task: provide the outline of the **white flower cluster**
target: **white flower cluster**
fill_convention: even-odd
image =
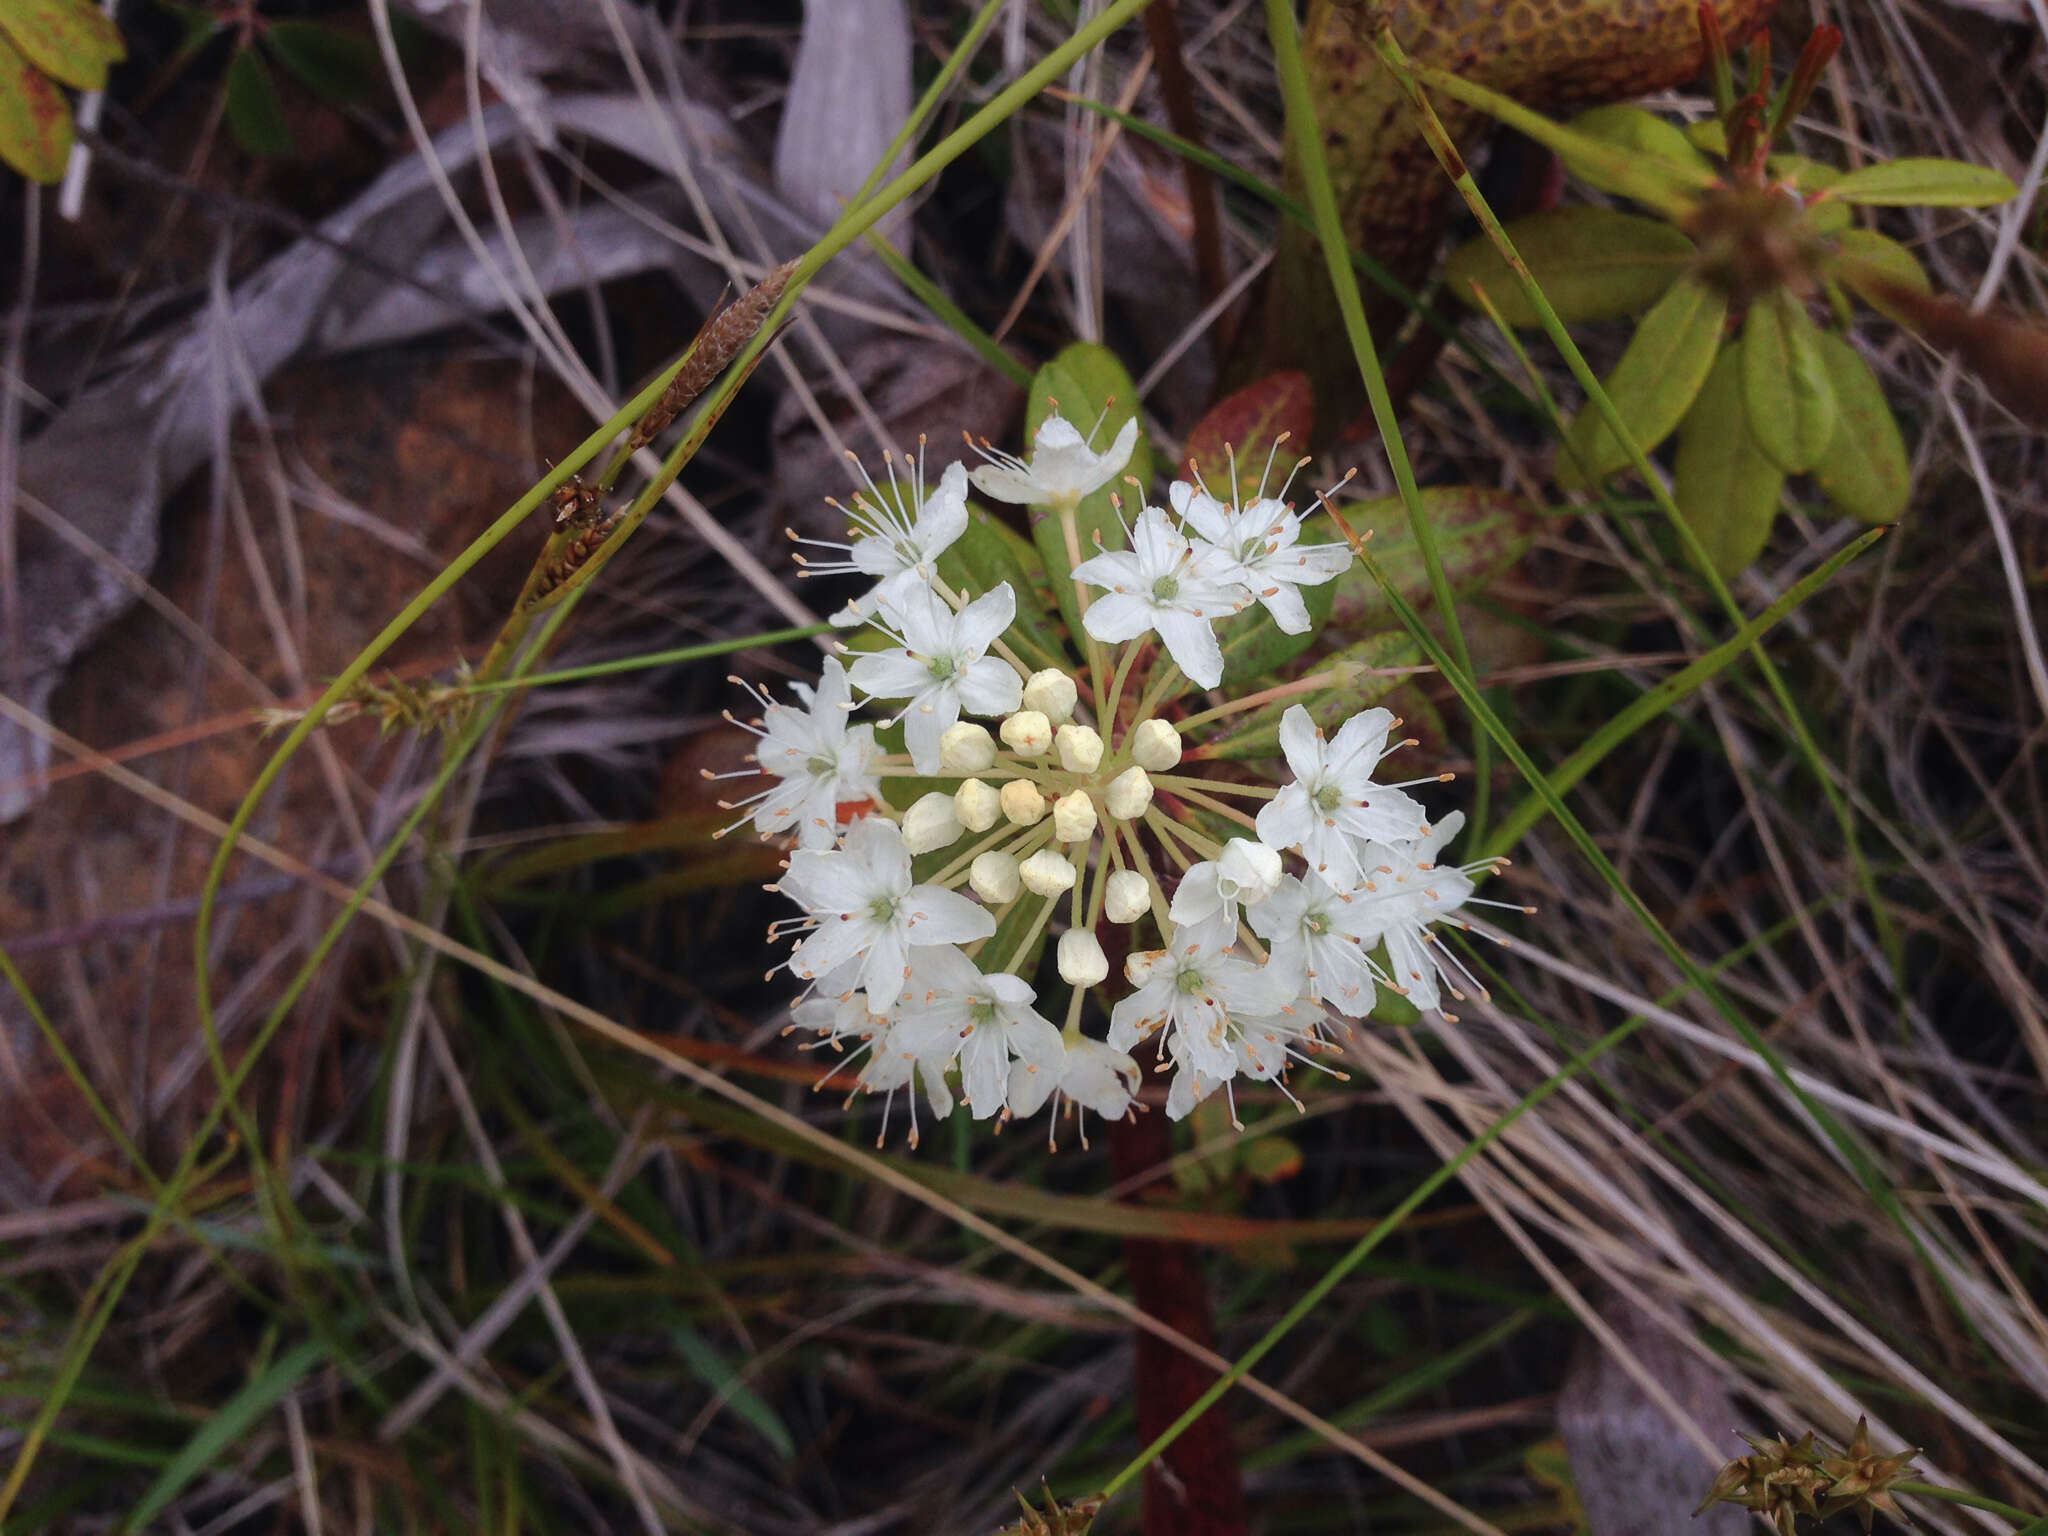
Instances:
[[[1473,899],[1474,872],[1435,861],[1464,818],[1455,812],[1432,824],[1419,800],[1373,777],[1399,722],[1384,708],[1357,713],[1328,738],[1299,703],[1285,709],[1278,737],[1292,779],[1280,787],[1203,776],[1183,761],[1183,728],[1323,686],[1316,675],[1177,721],[1164,712],[1180,695],[1224,680],[1216,622],[1259,602],[1286,633],[1311,627],[1300,587],[1330,581],[1351,562],[1347,545],[1302,543],[1302,519],[1279,497],[1224,502],[1198,483],[1174,482],[1167,509],[1146,505],[1128,527],[1128,549],[1101,551],[1073,566],[1091,663],[1030,672],[1005,643],[1019,599],[1007,582],[979,595],[947,590],[937,562],[967,528],[966,487],[1061,518],[1071,548],[1076,506],[1122,471],[1133,449],[1135,422],[1101,452],[1056,414],[1039,429],[1028,461],[984,449],[985,466],[950,465],[927,494],[922,467],[854,499],[843,559],[807,565],[811,573],[858,572],[877,581],[834,622],[870,624],[879,640],[786,705],[763,696],[755,765],[774,782],[744,804],[761,834],[795,837],[778,890],[803,909],[771,935],[796,940],[786,968],[806,986],[792,1019],[858,1063],[856,1089],[909,1095],[914,1146],[919,1089],[938,1116],[953,1110],[952,1076],[975,1119],[1027,1117],[1052,1101],[1115,1118],[1131,1110],[1142,1076],[1133,1052],[1146,1041],[1173,1078],[1165,1107],[1175,1119],[1238,1076],[1281,1085],[1288,1066],[1326,1048],[1330,1017],[1364,1018],[1384,985],[1425,1010],[1460,992],[1430,926]],[[1083,1002],[1112,972],[1104,937],[1127,957],[1105,1040],[1082,1034]],[[1030,977],[1055,933],[1056,972],[1069,989],[1063,1029],[1043,1015]],[[851,724],[854,692],[891,704],[906,750],[883,751],[872,724]],[[939,782],[899,814],[887,808],[883,780],[911,776]],[[1133,701],[1125,684],[1154,645],[1166,653]],[[912,860],[931,855],[924,881]]]

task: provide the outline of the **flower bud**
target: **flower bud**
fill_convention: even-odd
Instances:
[[[986,831],[994,825],[1001,813],[1001,803],[998,791],[982,780],[971,778],[962,782],[953,794],[954,814],[966,830],[977,833]]]
[[[1138,724],[1131,733],[1130,748],[1133,761],[1140,767],[1152,772],[1168,771],[1179,763],[1182,753],[1180,733],[1168,722],[1154,717]]]
[[[1043,756],[1051,747],[1053,737],[1051,724],[1047,716],[1040,711],[1027,709],[1012,713],[1003,720],[999,728],[1001,740],[1020,755],[1027,757]]]
[[[1162,950],[1133,951],[1127,957],[1125,968],[1126,979],[1131,985],[1141,987],[1146,984],[1159,962],[1166,957],[1166,951]]]
[[[1041,849],[1024,860],[1019,867],[1019,875],[1024,886],[1035,894],[1048,897],[1057,896],[1072,888],[1077,878],[1075,867],[1065,856],[1051,849]]]
[[[1259,904],[1276,889],[1283,873],[1280,853],[1258,842],[1238,837],[1226,843],[1218,861],[1219,883],[1228,882],[1235,887],[1235,899],[1247,906]]]
[[[1000,791],[999,802],[1003,814],[1013,823],[1020,826],[1033,825],[1043,817],[1046,811],[1046,800],[1034,782],[1022,779],[1014,779],[1005,783]]]
[[[942,732],[939,746],[941,767],[945,772],[973,774],[985,771],[993,764],[996,749],[994,740],[984,726],[970,721],[959,721]]]
[[[1105,809],[1111,817],[1121,820],[1134,820],[1143,815],[1153,799],[1153,789],[1144,767],[1134,766],[1117,775],[1106,788],[1104,799]]]
[[[982,853],[973,860],[969,873],[969,885],[983,901],[993,905],[1002,905],[1016,899],[1021,887],[1018,860],[1011,854],[997,850]]]
[[[953,796],[935,790],[923,796],[908,809],[902,821],[903,842],[913,856],[950,845],[962,834],[962,825],[956,816]]]
[[[1070,723],[1060,725],[1055,735],[1055,746],[1062,769],[1079,774],[1091,774],[1099,765],[1104,753],[1104,744],[1100,735],[1091,727]]]
[[[1058,725],[1071,717],[1077,698],[1077,687],[1072,678],[1065,673],[1054,669],[1045,669],[1034,673],[1026,682],[1023,689],[1022,703],[1025,710],[1042,713],[1051,724]]]
[[[1060,937],[1057,948],[1058,971],[1063,980],[1074,986],[1092,986],[1106,979],[1108,972],[1108,960],[1093,932],[1082,929],[1071,929]]]
[[[1150,910],[1150,884],[1143,875],[1133,870],[1118,870],[1108,876],[1105,893],[1105,914],[1113,923],[1126,924],[1135,922]]]
[[[1085,791],[1076,789],[1059,798],[1053,805],[1055,837],[1058,841],[1071,843],[1084,842],[1093,835],[1097,826],[1097,814],[1091,799]]]

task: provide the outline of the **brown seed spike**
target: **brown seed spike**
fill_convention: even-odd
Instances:
[[[636,450],[652,440],[722,372],[762,327],[799,263],[795,259],[769,271],[756,285],[706,323],[693,342],[684,361],[660,397],[636,425],[629,440],[629,450]]]

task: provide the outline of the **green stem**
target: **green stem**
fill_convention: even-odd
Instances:
[[[2018,1536],[2025,1536],[2048,1520],[2048,1516],[2037,1516],[2010,1504],[1975,1493],[1917,1480],[1900,1480],[1889,1485],[1892,1492],[1938,1499],[1964,1506],[1980,1509],[2023,1523],[2023,1530]]]

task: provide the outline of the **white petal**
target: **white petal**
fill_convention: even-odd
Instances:
[[[938,886],[926,885],[913,888],[903,899],[908,916],[905,932],[916,945],[946,945],[964,943],[990,936],[995,930],[995,917],[985,908],[963,896]]]
[[[998,464],[981,465],[968,472],[972,484],[984,494],[997,500],[1014,504],[1028,504],[1043,498],[1033,477],[1025,471]]]
[[[1256,595],[1283,634],[1297,635],[1307,633],[1311,627],[1311,619],[1303,599],[1295,587],[1278,583],[1270,585],[1269,589],[1258,591]]]
[[[977,715],[992,716],[1006,714],[1017,710],[1021,701],[1022,683],[1014,667],[1007,660],[984,656],[970,663],[956,679],[956,690],[962,708]]]
[[[871,696],[889,698],[910,697],[929,686],[932,680],[929,666],[911,657],[901,648],[858,656],[848,671],[849,682]]]
[[[1003,582],[959,611],[954,623],[954,639],[958,647],[977,656],[987,651],[992,643],[1010,627],[1016,612],[1016,594],[1007,582]]]
[[[1198,687],[1208,689],[1216,687],[1222,679],[1224,659],[1210,620],[1171,610],[1157,613],[1155,626],[1170,655],[1183,674]]]
[[[1136,592],[1111,592],[1094,599],[1084,618],[1084,627],[1093,639],[1113,644],[1131,640],[1153,628],[1154,610],[1151,604]]]
[[[1289,707],[1284,713],[1278,732],[1281,748],[1290,769],[1298,779],[1307,779],[1319,774],[1323,766],[1323,744],[1315,722],[1305,707],[1297,704]]]
[[[1256,814],[1255,824],[1260,840],[1270,847],[1282,849],[1298,845],[1312,833],[1316,820],[1305,787],[1298,782],[1286,786]],[[1282,731],[1287,729],[1283,720]]]

